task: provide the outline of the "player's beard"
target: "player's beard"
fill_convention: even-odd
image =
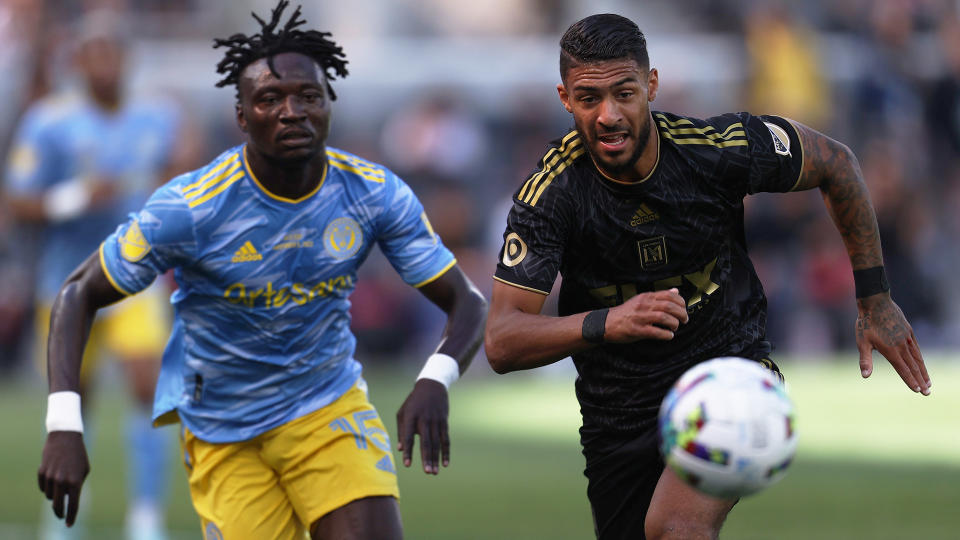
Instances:
[[[600,168],[604,174],[613,178],[628,178],[642,154],[650,138],[652,127],[652,123],[648,114],[643,123],[639,126],[635,139],[635,146],[632,152],[627,159],[620,163],[611,163],[601,158],[597,155],[593,155],[594,163]],[[600,137],[595,135],[598,141]]]

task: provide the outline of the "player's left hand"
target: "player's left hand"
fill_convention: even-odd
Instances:
[[[411,465],[415,434],[419,434],[422,460],[425,474],[438,474],[441,455],[444,468],[449,466],[450,442],[448,427],[449,404],[447,390],[442,383],[429,379],[419,379],[397,413],[398,435],[398,448],[402,453],[403,464],[407,467]]]
[[[861,375],[865,378],[869,377],[873,372],[872,350],[876,349],[886,358],[909,388],[924,395],[929,395],[931,384],[917,341],[911,326],[906,320],[901,310],[892,300],[889,293],[882,293],[857,300],[859,312],[856,327],[856,337],[860,358]]]

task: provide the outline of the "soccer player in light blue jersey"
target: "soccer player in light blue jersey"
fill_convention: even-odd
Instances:
[[[350,326],[349,297],[356,284],[357,268],[377,244],[405,282],[417,288],[448,315],[443,337],[398,413],[399,445],[405,467],[411,465],[415,434],[419,436],[424,471],[432,475],[449,462],[447,386],[466,368],[479,345],[487,305],[432,229],[419,201],[407,185],[386,168],[325,145],[334,95],[327,78],[346,75],[344,53],[322,32],[301,30],[300,8],[281,25],[286,0],[280,2],[255,36],[236,34],[215,44],[229,49],[217,70],[226,76],[219,84],[237,87],[236,119],[247,143],[227,150],[207,166],[173,179],[101,244],[60,290],[51,321],[49,431],[39,472],[40,487],[53,502],[54,514],[72,524],[88,467],[76,394],[87,329],[97,309],[143,290],[162,272],[172,268],[179,288],[174,295],[175,324],[164,355],[153,411],[156,424],[180,421],[184,460],[194,506],[201,518],[205,538],[302,538],[307,530],[313,538],[402,538],[397,482],[389,435],[367,398]]]
[[[130,212],[141,207],[158,184],[173,171],[182,172],[178,139],[180,116],[173,104],[155,97],[129,95],[124,88],[124,41],[118,33],[120,19],[106,12],[94,12],[80,22],[75,57],[82,87],[46,96],[27,111],[17,133],[7,171],[5,191],[16,218],[42,227],[37,268],[37,342],[43,350],[54,298],[65,279]],[[127,415],[129,501],[127,515],[127,538],[162,539],[163,506],[173,445],[171,435],[151,429],[150,416],[160,359],[170,327],[169,293],[161,282],[132,302],[104,311],[94,325],[79,388],[86,396],[95,384],[92,375],[104,354],[116,359],[137,403]],[[56,536],[63,527],[52,520],[44,525],[44,535]]]

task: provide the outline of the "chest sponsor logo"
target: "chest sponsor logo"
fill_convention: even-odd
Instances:
[[[249,308],[279,308],[291,301],[299,306],[343,291],[349,291],[353,286],[353,278],[349,275],[341,275],[313,284],[295,283],[275,286],[272,281],[267,283],[265,287],[248,286],[242,283],[235,283],[226,288],[223,294],[224,298],[233,304],[241,304]]]
[[[138,221],[133,221],[124,234],[119,240],[121,254],[123,258],[131,262],[136,262],[144,258],[150,250],[151,246],[145,238],[139,225]]]
[[[775,152],[781,155],[790,156],[790,138],[786,131],[778,125],[770,122],[764,122],[771,134]]]
[[[638,249],[641,266],[644,270],[648,270],[660,267],[664,265],[668,262],[667,250],[664,236],[658,236],[658,237],[641,240],[638,241]]]
[[[654,221],[659,219],[659,215],[655,211],[651,210],[649,206],[645,204],[641,204],[631,219],[630,224],[632,227],[636,227],[640,225]]]
[[[511,232],[506,237],[503,251],[502,262],[505,266],[510,267],[515,266],[524,260],[528,251],[527,246],[517,233]]]
[[[258,252],[251,242],[248,240],[236,251],[231,259],[232,263],[252,262],[259,261],[263,259],[262,255]]]
[[[325,251],[332,257],[339,260],[347,259],[357,253],[363,244],[363,233],[362,229],[357,221],[349,217],[342,217],[334,220],[328,224],[323,233],[323,240]]]
[[[719,284],[713,281],[712,275],[719,259],[715,258],[700,270],[655,281],[651,290],[667,290],[673,288],[678,288],[682,296],[687,299],[687,308],[690,313],[696,312],[708,304],[712,295],[720,289]],[[599,302],[609,307],[619,305],[637,294],[651,289],[644,289],[633,283],[610,285],[590,290],[589,293]]]

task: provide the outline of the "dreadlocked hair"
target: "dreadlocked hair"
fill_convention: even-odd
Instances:
[[[348,73],[346,67],[347,63],[342,48],[328,38],[332,34],[313,30],[298,30],[306,21],[300,18],[302,6],[298,6],[286,23],[277,31],[281,16],[289,4],[289,0],[280,0],[276,7],[272,10],[270,22],[266,22],[255,13],[250,13],[262,27],[260,33],[248,36],[241,33],[234,34],[225,39],[215,38],[213,48],[227,47],[224,57],[217,65],[217,73],[227,75],[216,84],[217,88],[232,85],[236,87],[239,102],[239,79],[242,72],[249,64],[266,57],[268,66],[274,76],[280,78],[274,66],[273,59],[274,55],[286,52],[294,52],[306,55],[318,63],[327,77],[326,86],[332,100],[337,98],[329,82],[330,79],[338,76],[343,79]]]

